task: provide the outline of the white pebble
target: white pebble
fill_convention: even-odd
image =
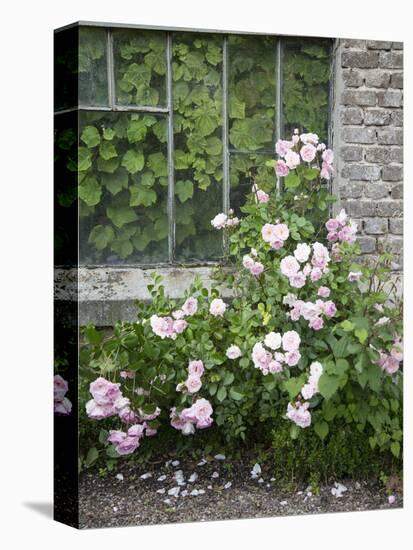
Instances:
[[[264,479],[262,478],[261,477],[258,481],[258,483],[262,484],[263,482],[264,484]]]
[[[166,488],[160,488],[162,489],[158,489],[156,492],[159,494],[164,494],[166,490],[164,489]]]
[[[228,489],[232,486],[232,482],[228,482],[224,485],[224,489]]]
[[[312,497],[313,493],[310,491],[307,492],[307,497]]]
[[[197,473],[194,473],[189,477],[188,482],[191,483],[195,483],[198,478],[199,477]]]
[[[395,495],[391,495],[389,496],[388,497],[388,503],[391,505],[395,503],[396,499]]]
[[[302,495],[303,493],[303,491],[299,491],[298,493],[297,491],[297,495]]]
[[[124,477],[123,478],[123,474],[120,473],[116,475],[116,479],[121,480],[119,481],[123,481]]]
[[[268,484],[267,482],[266,487],[269,488],[270,486],[269,482]]]
[[[208,485],[207,488],[207,489],[212,490],[212,485]]]
[[[258,477],[261,473],[261,468],[259,464],[257,463],[256,463],[251,471],[251,478],[254,479],[258,478]]]
[[[219,473],[216,471],[214,471],[211,477],[214,479],[219,478]]]
[[[224,454],[218,454],[213,457],[217,460],[225,460],[225,458],[226,458]]]
[[[287,501],[282,501],[281,500],[280,505],[283,506],[287,505]]]
[[[275,478],[273,477],[269,479],[271,480],[269,481],[274,482],[275,480]]]
[[[190,494],[192,496],[198,496],[199,493],[197,489],[193,489]]]
[[[203,489],[199,489],[198,491],[198,495],[202,495],[205,494],[205,490]]]
[[[170,463],[171,465],[172,460],[169,460],[165,462],[165,467],[169,467]]]
[[[178,497],[180,491],[180,487],[174,487],[168,490],[168,494],[169,496],[173,496]]]
[[[163,501],[164,503],[169,505],[170,503],[171,505],[171,500],[167,498],[168,499],[164,499]]]
[[[186,489],[184,490],[180,493],[182,497],[184,497],[188,495],[188,491]]]
[[[335,482],[335,488],[334,486],[331,490],[331,494],[337,498],[341,498],[343,495],[343,493],[347,491],[347,487],[339,483]]]
[[[175,466],[179,466],[180,462],[179,460],[176,460],[172,462],[172,466],[177,467]]]
[[[152,477],[152,473],[148,472],[149,473],[145,473],[140,476],[140,480],[141,479],[145,480],[150,478]]]
[[[113,509],[114,512],[117,512],[118,511],[118,507],[116,506],[114,506]]]
[[[162,475],[156,480],[159,482],[165,481],[167,477],[166,475]]]
[[[202,466],[206,464],[207,462],[208,461],[203,458],[197,465],[198,466]]]

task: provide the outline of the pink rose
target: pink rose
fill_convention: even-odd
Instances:
[[[331,232],[333,232],[339,229],[340,225],[339,221],[337,219],[333,218],[332,218],[328,220],[325,225],[327,230]]]
[[[331,231],[327,235],[327,240],[330,242],[336,242],[339,238],[339,234]]]
[[[295,169],[300,163],[300,157],[298,154],[291,150],[290,150],[286,153],[285,157],[285,161],[287,166],[291,169]]]
[[[331,292],[329,288],[324,286],[323,286],[318,289],[318,296],[325,298],[329,297],[329,296]]]
[[[189,375],[186,381],[185,382],[188,392],[192,394],[197,392],[201,389],[202,385],[201,378],[195,375]]]
[[[289,236],[289,230],[287,225],[282,223],[280,224],[276,224],[274,227],[273,231],[276,239],[283,241],[287,240]]]
[[[330,164],[323,162],[322,165],[320,174],[321,178],[328,180],[331,178],[333,171]]]
[[[273,249],[277,250],[283,247],[284,243],[285,242],[279,239],[274,239],[270,244]]]
[[[348,278],[347,276],[349,282],[359,281],[362,275],[362,272],[349,272]]]
[[[123,379],[134,379],[135,377],[135,373],[134,371],[122,370],[124,371],[120,371],[120,377]]]
[[[264,266],[262,263],[258,262],[254,262],[250,269],[250,271],[253,275],[258,276],[264,271]]]
[[[323,319],[319,317],[313,317],[309,322],[309,327],[316,331],[320,330],[323,328],[324,324]]]
[[[189,363],[188,367],[188,371],[189,375],[192,375],[200,377],[203,375],[205,369],[204,368],[203,362],[200,360],[194,360]]]
[[[66,394],[68,390],[68,385],[67,381],[63,379],[60,375],[55,375],[54,378],[54,400],[57,401],[62,401]]]
[[[187,328],[188,324],[186,320],[182,319],[180,319],[173,322],[173,329],[175,333],[179,334],[183,332]]]
[[[276,143],[276,147],[275,148],[276,152],[279,156],[284,157],[292,147],[293,143],[288,141],[279,139]]]
[[[259,203],[267,203],[269,200],[269,195],[262,190],[258,190],[256,194]]]
[[[306,277],[305,276],[302,272],[297,272],[299,273],[294,274],[289,278],[289,282],[292,287],[297,288],[301,288],[305,285],[306,281]]]
[[[320,268],[316,267],[312,269],[310,276],[312,282],[318,281],[322,276],[322,272]]]
[[[337,310],[336,306],[335,306],[334,302],[330,301],[326,301],[324,305],[324,312],[327,317],[332,317],[336,314]]]
[[[177,311],[172,312],[172,317],[176,320],[178,320],[184,318],[185,315],[183,310],[181,309],[175,310]]]
[[[248,255],[244,255],[243,258],[242,262],[244,267],[250,270],[254,264],[255,263],[253,259]]]
[[[305,243],[299,243],[294,251],[294,255],[297,260],[301,263],[307,262],[311,252],[311,247]]]
[[[110,430],[109,432],[109,436],[107,437],[107,441],[114,444],[118,444],[122,442],[126,437],[126,433],[122,431],[118,430]]]
[[[242,353],[239,347],[235,345],[231,345],[226,351],[226,356],[230,359],[234,360],[238,358],[242,355]]]
[[[294,351],[298,350],[301,340],[299,335],[296,331],[292,330],[294,331],[289,331],[285,332],[282,338],[282,346],[285,352],[286,351]]]
[[[278,160],[276,164],[275,170],[278,177],[284,177],[288,175],[289,171],[289,169],[284,160]]]
[[[211,225],[216,229],[220,229],[224,228],[228,218],[226,214],[222,213],[218,213],[211,221]]]
[[[322,158],[326,163],[331,165],[333,162],[334,158],[334,154],[332,150],[330,149],[326,149],[322,154]]]
[[[264,241],[269,243],[277,239],[277,236],[275,232],[275,225],[266,223],[262,228],[261,233],[261,234]]]
[[[300,267],[300,266],[298,262],[294,256],[287,256],[281,260],[280,265],[280,269],[282,274],[288,277],[290,277],[294,275],[299,271]]]
[[[101,405],[96,402],[94,398],[86,403],[86,412],[89,417],[96,420],[100,420],[114,415],[116,412],[111,404],[107,405]]]
[[[297,365],[301,357],[301,355],[298,350],[294,350],[292,351],[288,351],[285,355],[285,361],[287,365],[291,367]]]
[[[209,312],[214,316],[223,316],[227,306],[223,300],[219,298],[217,298],[211,301]]]
[[[137,416],[136,415],[134,411],[129,407],[124,407],[119,411],[118,415],[119,417],[124,423],[131,424],[136,421]]]
[[[139,438],[143,437],[146,426],[145,424],[135,424],[131,426],[130,426],[128,430],[127,435],[131,437],[135,437]]]
[[[128,455],[133,453],[139,446],[139,438],[133,437],[129,437],[128,435],[123,441],[118,444],[117,444],[115,448],[119,455]]]
[[[54,413],[56,414],[65,415],[69,415],[72,409],[72,404],[70,400],[68,398],[64,397],[61,401],[54,401]]]
[[[273,374],[279,373],[283,370],[282,367],[281,363],[275,360],[272,361],[271,360],[268,366],[269,372],[271,372]]]
[[[310,143],[307,143],[309,144],[303,146],[300,151],[301,157],[305,162],[309,163],[313,161],[316,155],[316,147]]]
[[[186,316],[190,315],[194,315],[197,311],[198,305],[197,299],[193,297],[188,297],[190,298],[187,298],[182,307],[182,310],[185,315]]]

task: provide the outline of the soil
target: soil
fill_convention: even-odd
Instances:
[[[229,461],[212,458],[204,464],[181,460],[178,465],[169,461],[148,467],[123,465],[113,472],[100,477],[96,471],[83,472],[80,481],[80,528],[91,528],[205,521],[270,517],[279,516],[388,509],[403,507],[402,493],[395,492],[395,502],[391,505],[383,485],[376,480],[338,480],[347,490],[341,492],[341,497],[331,493],[336,486],[334,481],[315,490],[305,485],[298,485],[288,490],[282,488],[264,470],[254,478],[250,475],[253,464],[233,464]],[[178,496],[168,495],[170,489],[179,492]],[[190,478],[192,474],[197,474],[197,479]]]

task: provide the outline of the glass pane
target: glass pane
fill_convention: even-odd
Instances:
[[[166,142],[166,122],[164,116],[148,114],[81,112],[79,124],[80,145],[78,167],[79,173],[80,257],[81,264],[120,264],[164,262],[168,260],[167,177]]]
[[[79,30],[77,26],[63,31],[56,32],[54,36],[54,110],[76,107],[78,102],[78,58]]]
[[[258,187],[266,192],[273,192],[275,189],[276,180],[274,168],[266,166],[266,162],[274,157],[268,154],[247,153],[235,153],[230,155],[230,205],[237,216],[242,215],[240,207],[244,205],[246,201],[246,197],[251,191],[252,185],[255,183]]]
[[[329,96],[330,62],[331,43],[327,40],[315,40],[307,39],[303,41],[286,41],[283,46],[283,98],[284,120],[284,136],[288,139],[295,127],[302,131],[317,133],[322,140],[327,140]]]
[[[174,35],[173,56],[173,80],[175,169],[176,216],[176,260],[213,260],[222,256],[222,233],[214,230],[210,222],[213,217],[222,210],[222,177],[222,37],[187,33]]]
[[[166,106],[166,33],[157,31],[158,32],[135,30],[113,30],[116,95],[115,102],[120,105]]]
[[[85,27],[80,27],[79,32],[79,104],[90,106],[108,106],[108,101],[107,63],[106,52],[106,29]]]
[[[229,46],[228,54],[229,70],[229,110],[230,132],[229,136],[230,146],[235,149],[252,151],[264,149],[272,150],[274,146],[275,123],[276,85],[276,40],[272,37],[256,37],[230,36],[228,40]]]

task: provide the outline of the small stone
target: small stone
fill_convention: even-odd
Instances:
[[[339,483],[335,482],[335,488],[334,486],[331,490],[331,494],[337,498],[341,498],[343,495],[343,493],[347,491],[347,487]]]
[[[357,481],[355,484],[356,489],[360,489],[361,487],[360,483]]]
[[[299,491],[298,490],[297,495],[302,495],[303,493],[303,491]]]
[[[180,493],[181,496],[184,497],[188,495],[188,491],[186,489],[184,490]]]
[[[257,463],[256,463],[251,471],[251,478],[254,479],[258,478],[258,477],[261,473],[261,466]]]
[[[168,499],[164,499],[163,501],[164,503],[169,505],[171,504],[171,500],[167,498]]]
[[[218,454],[213,457],[217,460],[225,460],[226,456],[223,454]]]
[[[197,473],[194,473],[189,477],[188,482],[191,483],[195,483],[198,478],[199,477]]]
[[[193,489],[190,493],[191,496],[198,496],[199,492],[197,489]]]
[[[156,480],[159,482],[165,481],[167,477],[166,475],[162,475]]]
[[[258,481],[258,483],[262,484],[263,482],[264,484],[264,479],[261,477]]]
[[[149,473],[145,473],[140,476],[140,480],[141,479],[145,480],[150,478],[152,477],[152,473],[148,472]]]
[[[169,460],[165,462],[165,467],[167,467],[168,468],[172,461],[173,460]]]
[[[172,462],[172,466],[177,467],[175,466],[179,466],[180,462],[179,460],[175,460]]]
[[[207,462],[208,461],[203,458],[200,462],[198,462],[197,466],[202,466],[206,464]]]
[[[203,489],[199,489],[198,491],[198,495],[202,495],[205,494],[205,490]]]
[[[228,489],[232,486],[232,482],[228,482],[224,485],[224,489]]]
[[[211,477],[214,479],[219,478],[219,473],[215,471],[214,471]]]
[[[118,481],[123,481],[124,479],[123,474],[120,473],[116,475],[116,479],[120,480]]]
[[[113,509],[114,512],[117,512],[118,511],[118,507],[116,506],[114,506]]]
[[[307,492],[307,497],[312,497],[312,492],[310,491]]]
[[[287,501],[283,500],[285,501],[281,501],[280,504],[282,506],[283,506],[287,505]]]
[[[165,488],[160,488],[162,489],[158,489],[156,492],[159,494],[164,494],[166,490]]]
[[[395,503],[396,499],[397,498],[393,495],[389,495],[391,496],[388,496],[388,503],[391,505]]]
[[[168,490],[168,495],[171,496],[178,497],[180,491],[180,487],[174,487]]]
[[[270,482],[274,482],[275,480],[274,476],[273,478],[272,476],[270,479]]]
[[[208,485],[207,488],[207,489],[212,490],[212,485]]]

